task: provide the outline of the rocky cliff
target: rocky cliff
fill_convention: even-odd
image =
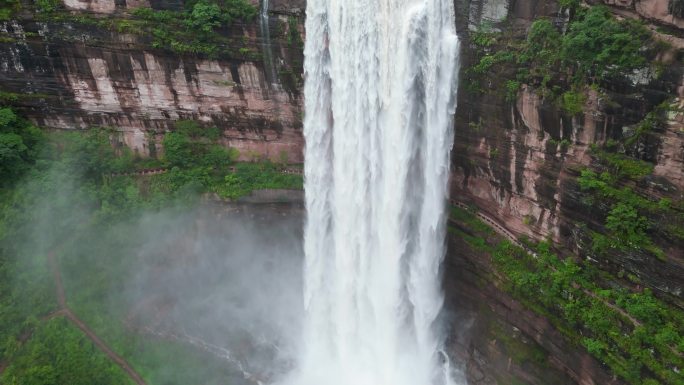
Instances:
[[[215,30],[218,50],[210,54],[160,44],[157,34],[165,31],[154,26],[154,21],[135,15],[136,8],[177,11],[183,9],[183,1],[141,1],[66,0],[49,11],[40,9],[30,1],[24,2],[11,18],[1,23],[2,44],[0,48],[0,83],[3,97],[16,103],[30,119],[43,126],[60,129],[81,129],[93,126],[110,126],[122,131],[122,140],[141,155],[149,155],[151,143],[159,142],[164,132],[178,119],[192,119],[222,128],[224,144],[239,149],[243,159],[265,156],[275,159],[287,154],[291,162],[302,162],[301,109],[302,3],[273,0],[267,17],[259,14],[246,24],[237,22]]]
[[[537,84],[524,84],[516,74],[517,63],[509,61],[497,64],[484,76],[474,76],[499,53],[526,40],[534,20],[549,20],[557,29],[567,31],[571,11],[552,1],[488,1],[456,2],[468,19],[461,24],[465,43],[456,123],[451,198],[467,205],[514,238],[552,242],[556,253],[584,265],[583,269],[600,271],[599,286],[604,290],[624,291],[635,296],[653,292],[673,314],[681,313],[684,278],[684,244],[681,234],[684,185],[684,69],[682,55],[684,31],[677,1],[603,1],[615,18],[642,22],[659,43],[658,52],[649,57],[652,66],[623,78],[615,77],[580,89],[579,105],[572,112],[563,96],[559,101]],[[537,308],[507,284],[516,279],[495,263],[496,253],[476,249],[461,238],[475,235],[466,223],[454,224],[461,230],[452,235],[447,265],[447,293],[452,308],[465,311],[460,315],[472,325],[468,332],[454,333],[455,345],[466,359],[471,383],[565,383],[598,384],[621,383],[629,376],[629,383],[648,383],[651,372],[638,364],[633,376],[615,374],[615,367],[605,355],[586,353],[586,341],[593,332],[586,322],[574,326],[581,330],[574,340],[548,321],[555,316],[564,317],[561,308]],[[628,207],[627,194],[647,206],[665,201],[667,209],[636,208],[645,222],[643,237],[635,246],[625,246],[627,229],[610,221],[618,216],[616,207]],[[594,189],[587,177],[601,173],[618,175],[601,187],[629,193],[619,196]],[[678,367],[672,366],[652,383],[679,383]],[[645,173],[626,177],[626,164],[645,166]],[[613,245],[606,250],[600,247],[607,237]],[[627,348],[616,345],[612,354],[619,354]],[[481,240],[482,244],[492,244],[486,235]],[[481,40],[493,37],[491,46]],[[541,287],[536,295],[543,296]]]

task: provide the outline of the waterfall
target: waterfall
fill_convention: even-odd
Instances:
[[[439,270],[445,251],[445,210],[457,80],[459,43],[456,34],[452,0],[307,0],[305,63],[305,122],[306,154],[305,177],[307,220],[305,231],[305,303],[304,346],[292,383],[298,385],[434,385],[451,383],[446,355],[442,352],[443,336],[436,322],[443,303]]]
[[[277,83],[277,78],[273,56],[269,23],[270,19],[269,14],[269,0],[261,0],[260,29],[262,40],[262,51],[264,63],[264,72],[270,88]]]

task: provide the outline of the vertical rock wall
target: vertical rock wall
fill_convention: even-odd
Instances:
[[[478,94],[467,89],[464,72],[477,63],[476,47],[469,40],[472,32],[483,26],[523,39],[534,19],[547,18],[561,27],[567,23],[567,14],[560,11],[556,1],[519,1],[474,0],[456,2],[457,9],[469,18],[460,20],[464,48],[452,167],[451,194],[453,200],[472,206],[517,237],[553,241],[562,255],[584,259],[581,224],[587,224],[593,230],[602,232],[605,213],[588,208],[583,202],[577,182],[580,170],[595,163],[590,146],[622,138],[630,133],[653,107],[666,100],[675,105],[684,106],[684,66],[681,61],[684,44],[681,20],[668,13],[669,0],[604,1],[618,17],[643,19],[650,29],[671,46],[660,57],[666,65],[661,78],[636,73],[630,84],[611,84],[604,94],[589,89],[581,114],[572,116],[552,102],[543,99],[531,88],[524,86],[512,100],[498,89],[513,75],[504,73],[484,80],[484,93]],[[491,255],[473,249],[457,236],[451,236],[446,265],[445,286],[448,308],[455,311],[452,338],[454,353],[465,362],[470,384],[566,384],[621,384],[609,370],[580,347],[568,341],[541,316],[532,312],[501,289],[501,274],[491,262]],[[665,128],[640,150],[655,164],[653,173],[643,185],[633,186],[646,196],[682,199],[684,190],[684,113],[674,111],[669,113]],[[667,259],[625,253],[597,263],[607,272],[636,275],[643,285],[681,305],[684,282],[684,252],[681,243],[662,241]],[[664,27],[670,34],[661,34]]]
[[[175,9],[179,5],[172,2],[76,0],[65,0],[63,5],[72,12],[60,20],[36,22],[31,15],[22,14],[17,20],[1,23],[0,30],[7,41],[0,45],[0,91],[21,95],[18,105],[28,117],[43,126],[61,129],[82,129],[92,126],[111,126],[123,131],[126,144],[142,155],[147,155],[150,142],[160,142],[163,133],[178,119],[192,119],[223,129],[225,144],[238,149],[243,159],[262,157],[281,159],[284,155],[292,162],[301,162],[303,141],[301,134],[301,93],[289,77],[284,85],[280,78],[267,82],[261,54],[252,59],[224,57],[212,59],[196,55],[181,55],[165,50],[154,48],[146,37],[90,25],[79,20],[81,12],[95,20],[111,17],[125,20],[131,8],[152,6],[161,9]],[[272,37],[270,46],[264,47],[258,23],[230,27],[221,33],[242,42],[240,49],[250,52],[262,52],[263,48],[271,50],[278,71],[301,72],[301,47],[295,47],[286,37],[293,25],[302,34],[302,20],[297,7],[286,13],[288,4],[280,2],[280,14],[272,14],[268,24]],[[295,18],[296,24],[289,23],[289,18]]]

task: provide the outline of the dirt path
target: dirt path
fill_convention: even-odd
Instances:
[[[63,315],[82,331],[94,344],[114,362],[125,371],[134,382],[139,385],[146,385],[145,381],[133,368],[133,367],[117,354],[103,341],[80,319],[75,315],[67,305],[65,293],[60,272],[57,263],[55,253],[52,251],[48,253],[48,261],[55,283],[56,293],[60,310],[52,314],[53,317],[57,315]]]

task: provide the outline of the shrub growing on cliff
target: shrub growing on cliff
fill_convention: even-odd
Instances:
[[[679,18],[684,18],[684,0],[670,0],[668,7],[668,9],[669,13]]]
[[[467,81],[480,83],[468,88],[482,91],[481,84],[495,76],[500,77],[514,70],[508,80],[532,85],[543,95],[558,101],[571,114],[577,114],[582,107],[576,103],[579,99],[576,90],[614,78],[632,75],[634,71],[646,67],[653,53],[661,49],[654,42],[648,29],[635,20],[616,20],[605,6],[594,6],[587,9],[577,6],[577,0],[562,1],[562,6],[571,9],[572,18],[565,33],[550,19],[543,18],[533,22],[524,41],[516,41],[500,34],[485,31],[477,31],[472,34],[473,44],[478,50],[478,60],[466,71]],[[508,90],[503,90],[509,96]],[[508,83],[498,82],[503,85]]]
[[[235,20],[240,19],[246,21],[250,21],[259,13],[252,3],[246,0],[185,0],[185,8],[189,11],[195,12],[198,6],[203,8],[214,5],[219,9],[225,22],[230,23]]]
[[[190,13],[190,17],[187,21],[189,27],[199,29],[203,32],[208,33],[212,32],[215,28],[221,26],[221,10],[217,4],[203,0],[197,2]]]
[[[526,64],[530,67],[530,76],[541,79],[544,85],[549,81],[552,75],[552,71],[556,70],[560,59],[559,53],[562,42],[561,36],[559,32],[549,19],[541,19],[536,21],[531,25],[524,49],[520,56],[519,62]]]
[[[45,12],[53,12],[57,10],[61,5],[61,1],[59,0],[35,0],[36,5],[40,11]]]
[[[619,376],[634,384],[648,385],[656,383],[681,384],[682,376],[676,368],[684,364],[681,356],[684,327],[681,312],[670,307],[658,299],[648,290],[641,292],[632,292],[613,286],[609,277],[603,276],[588,264],[579,265],[569,259],[560,260],[544,242],[535,249],[535,257],[504,240],[491,255],[498,271],[503,274],[505,289],[509,291],[529,308],[544,316],[572,340],[584,346],[588,352],[607,365]]]
[[[186,9],[182,11],[157,11],[143,7],[137,8],[132,12],[135,16],[149,22],[153,40],[152,47],[169,49],[175,52],[184,53],[204,54],[210,56],[217,56],[220,52],[220,47],[230,45],[231,41],[220,33],[221,27],[227,27],[239,20],[244,21],[251,21],[257,14],[257,10],[248,0],[195,0],[185,2]]]
[[[19,10],[21,5],[19,0],[0,0],[0,20],[9,20],[15,12]]]
[[[567,35],[563,37],[561,55],[563,62],[573,70],[576,80],[601,79],[617,75],[625,75],[636,69],[644,67],[647,61],[641,49],[649,45],[651,37],[647,29],[637,22],[631,20],[617,21],[604,6],[591,7],[577,20],[570,24]]]
[[[207,167],[214,170],[222,168],[226,168],[237,158],[237,154],[236,150],[229,151],[220,145],[216,143],[219,137],[218,128],[203,128],[193,121],[179,121],[176,125],[176,131],[166,134],[164,138],[163,143],[165,150],[165,159],[169,166],[182,168]]]
[[[582,113],[584,107],[586,102],[586,97],[583,91],[576,91],[572,90],[567,92],[563,94],[560,100],[562,108],[568,113],[572,115],[577,115]]]

